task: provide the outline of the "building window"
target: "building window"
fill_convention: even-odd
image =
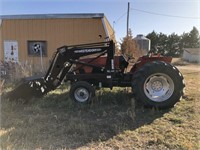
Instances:
[[[47,56],[47,42],[45,41],[28,41],[28,55],[31,56],[42,56],[40,55],[44,56]]]

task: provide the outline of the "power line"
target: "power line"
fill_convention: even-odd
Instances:
[[[141,12],[149,14],[161,16],[170,17],[176,18],[189,19],[200,19],[200,17],[196,17],[182,16],[172,15],[168,14],[164,14],[150,11],[142,10],[140,9],[130,8],[130,10]],[[119,17],[115,20],[113,22],[113,27],[114,29],[114,24],[115,24],[120,20],[126,15],[127,15],[127,11],[125,12]]]
[[[166,14],[158,13],[144,10],[132,8],[130,9],[132,10],[145,13],[149,14],[162,16],[169,17],[178,18],[191,19],[200,19],[199,17],[193,17],[183,16],[179,16]]]
[[[128,13],[126,12],[124,13],[114,21],[113,22],[113,28],[114,30],[114,25]]]
[[[127,11],[124,13],[114,21],[116,23],[121,19],[127,14]]]

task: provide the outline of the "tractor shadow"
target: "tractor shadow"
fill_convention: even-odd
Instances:
[[[134,130],[144,125],[151,124],[156,119],[161,117],[170,110],[159,110],[143,108],[140,104],[136,103],[132,96],[132,94],[122,90],[113,91],[98,91],[96,97],[90,105],[79,105],[73,102],[69,98],[69,92],[59,93],[53,93],[48,95],[41,99],[32,99],[25,103],[22,101],[15,101],[2,100],[1,121],[1,128],[8,131],[1,135],[2,144],[1,146],[3,150],[9,147],[17,149],[35,149],[39,148],[44,149],[60,149],[64,148],[71,149],[75,149],[93,142],[100,141],[105,141],[120,133],[122,133],[127,130]]]

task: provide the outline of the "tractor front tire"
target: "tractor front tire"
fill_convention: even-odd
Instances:
[[[70,89],[69,94],[71,99],[80,104],[89,104],[94,96],[95,96],[95,90],[92,85],[87,82],[83,81],[78,81],[74,83],[73,83]]]
[[[185,86],[183,77],[182,75],[176,67],[168,63],[160,61],[155,61],[146,64],[139,69],[136,73],[134,73],[132,81],[132,86],[133,94],[136,100],[141,101],[143,105],[150,107],[160,108],[161,109],[168,108],[172,107],[179,101],[183,94],[183,90]]]

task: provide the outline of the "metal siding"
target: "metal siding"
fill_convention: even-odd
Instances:
[[[183,55],[183,59],[190,62],[200,62],[200,56],[198,55],[191,54],[184,50]]]
[[[110,37],[110,39],[114,40],[115,41],[116,41],[115,36],[114,30],[113,29],[108,21],[106,17],[104,17],[105,24],[108,31],[108,33]]]
[[[36,66],[40,66],[40,57],[34,57],[28,56],[27,47],[27,40],[43,40],[47,41],[47,57],[43,57],[44,65],[49,66],[49,61],[52,57],[52,55],[58,47],[65,45],[77,44],[93,42],[99,42],[104,41],[104,38],[100,39],[98,35],[102,34],[102,37],[105,37],[105,32],[103,28],[102,23],[100,18],[96,19],[87,18],[77,19],[70,18],[68,19],[25,19],[7,20],[3,20],[2,28],[2,32],[3,40],[10,40],[14,40],[18,41],[19,51],[19,61],[23,62],[24,61],[30,61]],[[1,60],[5,59],[1,50]],[[3,51],[3,41],[1,47]]]

